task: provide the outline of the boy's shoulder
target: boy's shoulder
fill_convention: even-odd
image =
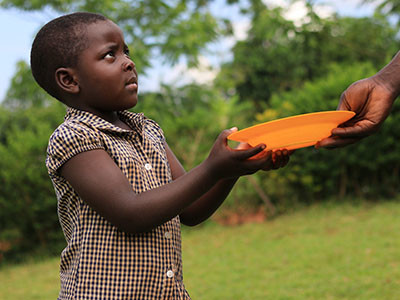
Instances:
[[[50,137],[49,142],[49,147],[51,147],[54,143],[57,148],[58,144],[68,144],[75,141],[84,139],[97,144],[105,135],[115,133],[119,134],[128,133],[129,131],[115,126],[112,124],[97,116],[87,112],[69,108],[63,122],[56,128]],[[158,123],[147,117],[142,113],[136,113],[128,111],[121,111],[119,113],[122,118],[137,134],[142,135],[150,136],[157,139],[164,139],[164,135],[163,131]]]
[[[93,127],[85,123],[74,120],[64,120],[64,122],[59,125],[54,131],[51,135],[49,139],[49,147],[54,143],[67,142],[75,139],[91,137],[99,137],[99,135]]]
[[[57,127],[50,137],[47,149],[46,165],[51,175],[57,176],[57,171],[62,164],[75,155],[81,152],[99,149],[106,150],[112,148],[114,144],[125,139],[131,139],[132,135],[132,131],[120,128],[92,114],[85,112],[77,112],[78,114],[71,114],[71,112],[67,112],[64,122]],[[124,110],[121,114],[125,121],[130,123],[130,127],[145,140],[151,141],[150,145],[162,149],[165,139],[162,129],[156,122],[146,117],[141,113],[134,113]]]
[[[73,156],[86,151],[98,149],[105,149],[101,132],[96,127],[96,119],[94,115],[76,110],[72,112],[68,109],[63,122],[57,127],[51,135],[48,142],[47,150],[46,165],[49,171],[50,175],[57,175],[58,168]]]

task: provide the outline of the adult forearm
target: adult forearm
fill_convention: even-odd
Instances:
[[[394,97],[397,97],[400,93],[400,50],[391,61],[375,75],[373,76],[379,83],[384,85],[385,86],[392,92]]]
[[[219,207],[224,201],[229,194],[232,189],[238,178],[231,178],[218,181],[210,190],[197,200],[184,210],[180,215],[182,223],[186,225],[193,226],[197,225],[201,223],[210,217]]]

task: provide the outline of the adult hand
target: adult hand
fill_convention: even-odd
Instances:
[[[380,127],[389,114],[394,101],[397,96],[390,88],[375,75],[371,77],[355,82],[346,89],[341,96],[337,110],[346,110],[353,111],[357,114],[351,119],[337,128],[333,129],[331,136],[317,143],[316,148],[322,147],[327,148],[333,148],[342,147],[356,142],[376,132]]]

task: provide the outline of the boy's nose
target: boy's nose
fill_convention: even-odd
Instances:
[[[125,71],[133,71],[135,67],[135,66],[134,62],[130,59],[127,59],[123,65],[124,72]]]

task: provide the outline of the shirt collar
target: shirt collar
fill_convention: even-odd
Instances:
[[[131,133],[131,131],[118,127],[96,115],[92,113],[70,107],[68,107],[64,120],[67,121],[72,121],[76,120],[96,128],[100,130],[117,132],[126,133]],[[132,130],[141,133],[143,130],[145,118],[143,113],[133,113],[129,111],[118,111],[117,113],[122,121],[132,128]]]

